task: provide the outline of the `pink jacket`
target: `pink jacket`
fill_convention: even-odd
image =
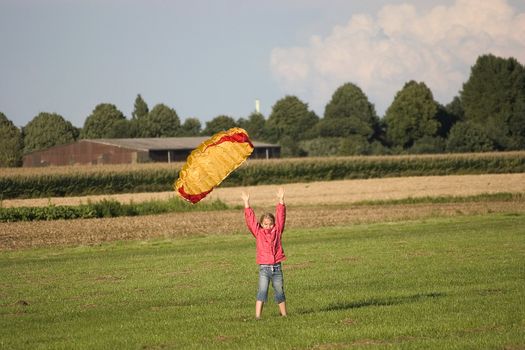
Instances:
[[[275,223],[274,227],[271,229],[263,229],[256,219],[254,212],[252,208],[245,208],[245,217],[246,223],[250,231],[256,239],[256,260],[257,264],[276,264],[286,259],[281,242],[285,223],[286,213],[286,209],[284,204],[277,204],[276,208]]]

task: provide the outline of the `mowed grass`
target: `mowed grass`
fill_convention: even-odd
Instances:
[[[281,318],[273,301],[266,304],[261,322],[253,319],[257,277],[254,241],[250,234],[192,237],[159,241],[107,243],[89,247],[13,251],[0,253],[0,347],[7,349],[158,349],[203,348],[337,349],[348,348],[459,349],[521,349],[525,347],[525,216],[518,214],[493,214],[484,216],[471,216],[329,228],[285,231],[284,245],[288,258],[284,268],[289,317]]]

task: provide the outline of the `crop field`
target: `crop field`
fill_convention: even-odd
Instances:
[[[305,228],[348,225],[359,223],[424,219],[434,217],[481,214],[496,212],[525,212],[525,201],[522,195],[508,201],[494,199],[481,201],[474,199],[467,202],[435,201],[441,196],[471,196],[494,193],[525,194],[525,173],[513,174],[470,175],[452,176],[396,178],[316,182],[284,185],[289,214],[287,228]],[[90,244],[118,240],[140,240],[154,238],[173,238],[190,235],[233,234],[245,231],[240,196],[242,189],[251,193],[251,202],[256,211],[274,211],[276,184],[239,188],[217,188],[205,201],[221,200],[229,205],[231,209],[211,212],[174,213],[136,217],[123,217],[103,219],[65,220],[30,222],[0,223],[0,249],[15,249],[33,247]],[[117,199],[123,202],[138,202],[154,198],[160,200],[175,196],[174,192],[128,194],[100,196],[15,200],[3,200],[2,205],[6,207],[44,205],[72,205],[110,198]],[[428,198],[427,201],[396,205],[380,203],[359,206],[362,201],[407,199]]]
[[[525,173],[511,174],[456,175],[442,176],[427,176],[348,180],[323,181],[289,184],[283,185],[286,191],[287,203],[293,206],[337,204],[349,204],[369,200],[387,200],[409,198],[444,196],[467,196],[488,193],[525,193]],[[137,203],[149,200],[166,200],[177,195],[172,191],[147,193],[135,193],[73,197],[58,197],[27,199],[8,199],[0,202],[4,207],[60,205],[78,205],[90,201],[95,202],[105,199],[114,199],[123,203],[133,202]],[[250,192],[252,196],[251,201],[254,206],[270,206],[274,204],[276,185],[261,185],[241,187],[218,187],[204,200],[211,201],[218,199],[229,205],[241,204],[240,195],[242,190]]]
[[[328,161],[357,161],[374,162],[387,160],[390,161],[409,161],[416,162],[420,160],[469,160],[498,158],[519,159],[525,157],[525,152],[521,151],[512,151],[508,152],[498,152],[442,154],[428,155],[399,155],[377,156],[359,156],[320,158],[308,157],[310,158],[290,158],[263,160],[251,159],[247,161],[247,165],[276,164],[280,164],[284,166],[290,163],[300,163],[306,161],[311,162]],[[32,168],[0,168],[0,177],[7,177],[18,176],[27,177],[45,175],[70,174],[80,173],[84,174],[107,173],[115,173],[135,171],[145,171],[162,169],[171,170],[175,173],[182,167],[183,162],[175,162],[173,163],[147,163],[127,164],[105,165],[69,166],[55,166]]]
[[[525,349],[525,184],[525,173],[509,174],[459,175],[346,180],[284,184],[288,209],[284,245],[288,260],[284,263],[285,283],[289,316],[281,319],[272,300],[265,307],[262,321],[253,318],[257,275],[254,240],[245,227],[240,195],[242,190],[249,191],[255,212],[274,211],[276,185],[217,188],[206,201],[220,200],[228,205],[225,210],[185,212],[129,217],[0,223],[0,349],[178,349],[182,348],[289,349]],[[77,197],[1,200],[2,207],[72,205],[111,198],[124,203],[174,197],[174,192],[160,192]]]
[[[306,183],[325,181],[360,179],[425,176],[499,174],[512,174],[525,173],[525,152],[506,152],[482,154],[447,154],[439,155],[364,157],[342,157],[253,160],[246,162],[221,183],[221,188],[230,187]],[[125,166],[60,167],[36,169],[0,169],[0,200],[32,198],[64,197],[149,192],[172,191],[181,163],[176,164],[138,164]]]

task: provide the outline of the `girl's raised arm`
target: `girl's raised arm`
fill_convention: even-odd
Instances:
[[[283,187],[279,187],[277,191],[277,196],[280,204],[284,204],[284,191]]]
[[[249,200],[250,197],[249,194],[243,191],[241,193],[241,197],[244,203],[245,208],[249,208],[250,207]]]
[[[276,220],[275,224],[278,230],[278,231],[282,232],[284,229],[285,222],[286,218],[286,210],[284,200],[284,189],[280,186],[277,191],[277,197],[279,201],[276,210]]]
[[[249,198],[250,198],[249,194],[243,191],[242,190],[241,197],[244,203],[244,208],[245,220],[248,228],[254,237],[256,237],[258,223],[253,210],[250,206],[249,202]]]

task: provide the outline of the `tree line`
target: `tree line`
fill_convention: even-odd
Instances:
[[[59,114],[42,112],[20,130],[0,111],[0,166],[19,166],[24,154],[81,139],[112,138],[176,137],[210,135],[235,126],[245,128],[253,140],[280,144],[282,156],[312,156],[389,154],[500,151],[525,149],[525,67],[514,58],[503,58],[488,54],[480,56],[471,68],[470,76],[454,99],[444,106],[434,100],[432,92],[424,82],[408,81],[398,92],[382,118],[378,116],[373,105],[360,87],[352,83],[346,83],[336,89],[326,106],[322,118],[309,109],[307,104],[295,96],[286,96],[275,103],[268,118],[256,112],[236,120],[232,116],[220,115],[202,125],[198,118],[188,118],[182,123],[175,110],[162,103],[154,106],[151,110],[140,94],[136,97],[132,114],[129,119],[111,103],[100,103],[86,119],[82,128],[77,128]]]

